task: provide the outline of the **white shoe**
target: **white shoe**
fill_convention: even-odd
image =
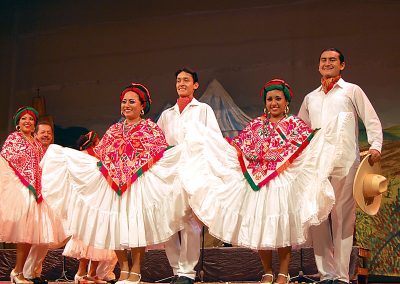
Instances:
[[[289,273],[286,275],[282,273],[279,273],[278,276],[282,276],[286,278],[286,283],[284,284],[289,284],[290,280],[290,276]],[[275,283],[277,283],[276,281]]]
[[[94,281],[88,280],[87,275],[84,275],[80,276],[76,274],[75,273],[74,279],[74,283],[79,284],[79,283],[84,284],[94,284]]]
[[[114,283],[116,284],[125,284],[125,280],[126,282],[129,277],[130,273],[129,271],[125,271],[121,270],[120,273],[120,274],[124,273],[128,275],[127,277],[128,278],[124,280],[120,280],[116,282]]]
[[[262,279],[261,279],[260,283],[267,284],[272,284],[274,280],[274,278],[273,274],[267,273],[266,273],[262,275]],[[271,281],[269,282],[270,281],[264,282],[262,281],[265,276],[269,276],[271,277]]]
[[[18,276],[21,275],[23,276],[23,272],[18,272],[18,273],[13,270],[15,269],[13,269],[10,274],[10,279],[11,283],[22,284],[30,284],[34,283],[30,281],[25,279],[19,279]]]
[[[139,276],[139,279],[135,281],[132,281],[127,279],[125,280],[125,284],[139,284],[141,279],[141,274],[134,272],[130,272],[130,275],[135,275]]]

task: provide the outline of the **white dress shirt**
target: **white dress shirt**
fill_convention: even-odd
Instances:
[[[341,78],[327,94],[324,93],[322,86],[319,87],[310,93],[305,97],[300,109],[298,116],[301,118],[314,129],[323,127],[340,112],[353,112],[355,119],[360,118],[366,127],[368,142],[371,145],[369,149],[374,149],[381,152],[383,137],[381,123],[372,105],[366,95],[360,87],[354,84],[346,82],[342,79]],[[358,139],[358,127],[356,127],[356,139]],[[358,141],[354,142],[358,145]]]
[[[164,133],[166,138],[167,143],[170,145],[176,145],[182,143],[185,135],[184,130],[184,126],[188,124],[190,128],[190,121],[196,121],[202,123],[207,127],[219,133],[221,133],[216,117],[212,109],[209,105],[200,102],[194,98],[193,98],[191,102],[187,105],[181,113],[180,113],[178,105],[176,104],[172,107],[163,111],[157,123]]]

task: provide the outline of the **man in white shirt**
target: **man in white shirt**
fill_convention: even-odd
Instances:
[[[48,281],[41,277],[43,262],[47,254],[48,250],[48,244],[41,245],[32,245],[28,255],[27,259],[23,268],[23,273],[26,279],[31,281],[36,284],[44,284]],[[54,138],[54,133],[52,125],[50,122],[43,120],[38,122],[38,124],[35,130],[35,137],[42,145],[45,151],[53,142]]]
[[[298,115],[301,118],[313,128],[319,128],[323,127],[340,112],[352,112],[357,121],[359,117],[365,125],[368,139],[370,146],[369,151],[371,155],[370,162],[376,162],[380,160],[383,137],[381,123],[373,107],[362,89],[357,85],[344,81],[341,77],[341,72],[345,67],[344,55],[337,48],[329,48],[322,51],[319,61],[319,71],[322,76],[321,85],[305,97]],[[358,127],[355,128],[356,138],[355,145],[356,159],[347,173],[340,166],[334,169],[330,180],[335,192],[335,204],[331,212],[331,222],[327,220],[317,227],[311,227],[311,233],[316,263],[321,277],[320,283],[329,284],[334,283],[349,283],[349,265],[352,246],[355,221],[355,205],[352,193],[353,180],[360,161],[358,142]]]
[[[182,143],[184,138],[184,124],[196,121],[204,124],[205,126],[222,135],[214,113],[212,109],[209,105],[200,102],[193,97],[195,91],[199,86],[197,73],[188,68],[182,68],[175,73],[176,79],[176,89],[179,97],[176,104],[172,107],[163,111],[157,123],[164,132],[168,145],[176,145]],[[193,284],[195,279],[196,273],[194,268],[199,259],[200,253],[200,237],[201,227],[197,222],[192,213],[184,222],[184,229],[180,231],[180,239],[178,233],[173,236],[165,245],[165,250],[174,274],[171,283],[180,284]]]

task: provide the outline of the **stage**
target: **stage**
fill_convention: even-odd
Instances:
[[[220,247],[218,248],[206,248],[204,251],[204,257],[200,259],[199,264],[195,267],[199,275],[204,275],[203,282],[256,282],[261,279],[262,271],[262,266],[257,252],[246,248],[226,247]],[[151,250],[146,252],[145,258],[142,267],[142,282],[169,282],[168,278],[172,276],[172,270],[170,267],[164,250]],[[61,256],[62,250],[50,250],[44,262],[42,276],[50,281],[54,281],[63,275],[63,264],[64,266],[65,274],[68,279],[73,279],[75,273],[79,262],[75,259]],[[293,250],[289,270],[291,277],[298,275],[299,271],[303,271],[304,275],[316,280],[318,279],[312,248],[301,249]],[[365,273],[362,255],[366,251],[358,247],[353,247],[350,266],[350,275],[354,283],[359,279],[361,284],[366,281],[365,277],[361,274]],[[15,250],[11,249],[2,249],[0,252],[0,281],[8,281],[10,272],[15,262]],[[273,266],[274,272],[278,273],[278,265],[277,256],[274,252],[273,259]],[[118,278],[119,272],[119,268],[117,264],[115,271]],[[204,273],[200,273],[201,269]],[[196,281],[200,281],[199,277]]]

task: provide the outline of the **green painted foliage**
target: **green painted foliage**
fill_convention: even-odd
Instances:
[[[380,210],[376,216],[370,216],[357,209],[356,215],[357,217],[356,234],[357,244],[363,247],[369,248],[371,252],[371,256],[367,263],[371,274],[376,275],[385,275],[396,276],[400,275],[400,261],[398,256],[400,255],[400,198],[399,194],[400,190],[400,176],[390,176],[389,181],[388,191],[384,196]]]

